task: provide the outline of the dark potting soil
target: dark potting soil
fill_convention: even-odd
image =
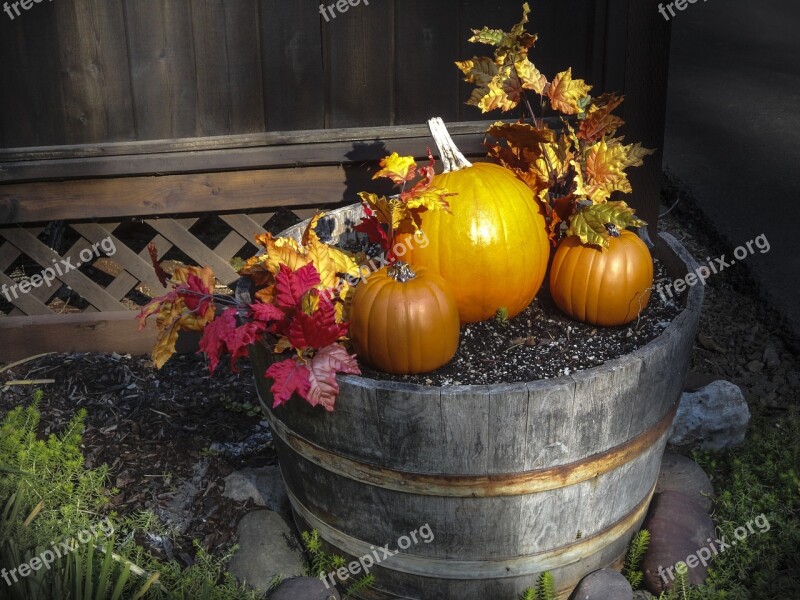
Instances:
[[[625,326],[608,328],[594,326],[575,321],[561,313],[551,298],[546,280],[533,302],[521,313],[514,318],[504,322],[492,320],[462,326],[459,348],[453,360],[445,366],[433,372],[419,375],[390,375],[361,364],[362,374],[368,378],[437,386],[494,384],[523,382],[553,378],[597,366],[642,347],[660,335],[680,311],[680,299],[662,298],[657,289],[669,281],[665,268],[657,259],[654,263],[654,289],[648,305],[636,320]]]

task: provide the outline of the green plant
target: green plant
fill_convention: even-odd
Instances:
[[[168,535],[173,533],[150,512],[135,513],[125,518],[108,515],[104,540],[98,535],[84,544],[75,540],[78,532],[99,530],[97,525],[108,495],[116,492],[107,488],[108,468],[86,469],[81,449],[85,412],[79,411],[62,433],[43,440],[37,437],[41,416],[37,408],[44,395],[38,390],[31,406],[12,409],[0,423],[0,462],[4,467],[0,483],[0,564],[12,585],[0,580],[0,589],[9,588],[5,597],[15,600],[98,600],[104,598],[135,600],[146,598],[220,600],[255,600],[256,595],[246,591],[224,569],[234,549],[219,557],[212,557],[195,541],[194,565],[183,570],[176,562],[166,563],[155,558],[135,543],[136,533],[145,531]],[[44,556],[45,551],[63,543],[72,549],[69,553],[53,559],[48,568],[40,568],[14,582],[11,571]]]
[[[797,596],[797,574],[800,570],[800,557],[796,550],[800,545],[800,479],[797,474],[800,463],[800,410],[793,406],[780,418],[768,417],[759,406],[750,406],[753,416],[748,437],[743,446],[723,452],[696,452],[694,457],[711,477],[717,492],[713,515],[717,528],[717,538],[737,542],[717,554],[710,563],[707,580],[702,586],[689,587],[685,574],[678,573],[671,588],[660,595],[659,600],[784,600]],[[736,539],[733,532],[763,514],[768,526],[749,534],[743,539]]]
[[[687,576],[685,571],[678,571],[674,582],[671,588],[663,592],[658,596],[658,600],[702,600],[709,597],[695,588],[690,587],[687,580]]]
[[[350,600],[358,593],[367,590],[373,586],[375,582],[375,577],[371,574],[361,577],[346,588],[343,600]]]
[[[323,550],[321,541],[317,530],[301,532],[301,538],[310,558],[310,562],[306,574],[310,577],[324,577],[347,565],[346,559],[340,555],[328,554]],[[374,584],[375,578],[370,574],[362,577],[346,586],[343,600],[347,600],[356,593],[367,590]]]
[[[252,417],[260,415],[262,410],[260,404],[255,403],[235,401],[227,396],[223,396],[222,403],[226,410],[236,413]]]
[[[733,531],[760,515],[764,515],[769,525],[763,532],[759,530],[714,557],[709,570],[709,577],[698,593],[712,600],[757,598],[761,600],[782,600],[795,596],[798,584],[797,575],[800,570],[800,555],[796,550],[800,545],[800,479],[797,474],[800,463],[800,409],[793,405],[780,419],[766,414],[764,409],[757,405],[750,407],[753,416],[748,437],[743,446],[722,453],[698,452],[694,457],[711,477],[717,492],[713,516],[720,536],[724,535],[729,541],[735,539]]]
[[[622,573],[630,583],[633,589],[639,589],[643,581],[644,575],[641,569],[642,562],[649,546],[650,540],[650,533],[646,530],[641,530],[634,535],[630,543],[623,566]]]
[[[509,319],[508,309],[504,307],[499,307],[495,313],[494,318],[496,322],[503,325],[507,323]]]
[[[529,588],[524,591],[519,598],[519,600],[555,600],[556,597],[553,578],[551,573],[547,571],[540,574],[535,588]]]
[[[307,571],[307,575],[311,577],[318,577],[326,575],[346,565],[346,559],[338,555],[331,555],[324,552],[318,531],[313,530],[309,532],[305,531],[301,533],[303,544],[310,558],[310,562]]]

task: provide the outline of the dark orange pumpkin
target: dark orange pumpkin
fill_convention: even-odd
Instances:
[[[445,167],[444,172],[434,177],[433,184],[458,194],[448,198],[451,212],[427,211],[421,214],[421,227],[428,241],[426,245],[414,245],[406,260],[415,266],[424,266],[441,275],[450,286],[456,298],[462,322],[469,323],[490,319],[500,307],[506,309],[511,318],[529,306],[544,281],[550,249],[544,218],[530,188],[521,181],[509,170],[492,163],[472,164],[459,152],[441,119],[433,119],[428,123]]]
[[[355,351],[361,360],[377,369],[388,373],[401,374],[422,373],[432,371],[448,363],[456,353],[459,343],[460,325],[456,300],[445,281],[439,276],[423,267],[413,269],[402,262],[370,274],[366,281],[357,286],[349,309],[350,337]]]
[[[634,320],[646,306],[649,300],[653,283],[653,261],[647,246],[637,235],[629,231],[622,231],[620,237],[610,237],[608,249],[602,250],[596,246],[583,245],[578,237],[572,236],[562,241],[555,254],[550,275],[550,292],[557,306],[573,319],[601,326],[619,326]]]

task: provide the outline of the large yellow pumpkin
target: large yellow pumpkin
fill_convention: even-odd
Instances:
[[[492,317],[499,308],[504,307],[511,318],[528,306],[540,288],[545,276],[550,250],[544,218],[530,188],[506,169],[491,163],[470,164],[458,150],[440,119],[432,119],[429,124],[446,170],[434,178],[434,184],[457,194],[449,198],[451,213],[428,211],[422,214],[421,228],[426,237],[427,246],[416,243],[406,259],[415,266],[423,266],[439,274],[447,281],[455,295],[461,321],[467,323],[485,320]]]
[[[619,326],[634,320],[646,306],[649,300],[653,283],[653,264],[651,255],[646,245],[636,234],[626,230],[619,236],[609,238],[609,248],[604,251],[595,246],[583,245],[578,237],[571,236],[563,240],[556,251],[550,273],[550,292],[557,306],[573,319],[601,326]]]
[[[350,337],[354,349],[362,361],[384,372],[398,374],[426,373],[445,365],[453,358],[459,346],[460,326],[455,299],[442,278],[422,267],[414,269],[401,261],[390,267],[385,267],[369,275],[366,281],[357,286],[349,309]]]

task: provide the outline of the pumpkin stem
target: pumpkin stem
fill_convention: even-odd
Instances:
[[[460,151],[453,140],[448,131],[443,120],[439,116],[428,120],[429,129],[438,149],[441,160],[444,166],[444,173],[460,170],[473,166]]]
[[[402,261],[398,261],[388,268],[388,276],[401,283],[404,283],[415,278],[416,274],[411,266]]]

